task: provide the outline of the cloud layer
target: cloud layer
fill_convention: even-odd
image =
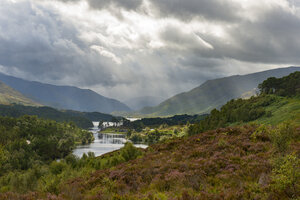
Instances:
[[[87,0],[2,0],[0,4],[0,70],[5,73],[29,79],[51,83],[73,85],[85,88],[91,88],[104,95],[117,98],[122,100],[133,97],[142,96],[158,96],[166,98],[177,93],[193,88],[208,79],[229,75],[259,71],[280,66],[299,65],[300,61],[300,0],[257,0],[253,1],[239,0]]]

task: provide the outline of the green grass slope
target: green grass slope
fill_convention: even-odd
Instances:
[[[288,121],[296,125],[300,126],[300,98],[288,98],[278,97],[278,101],[275,102],[269,106],[265,108],[267,113],[271,113],[271,115],[262,117],[254,121],[261,124],[266,124],[275,125],[281,123],[285,121]]]
[[[41,104],[39,104],[28,98],[24,96],[19,92],[8,86],[2,82],[0,82],[0,104],[8,105],[13,104],[19,104],[29,106],[41,106]]]
[[[288,68],[283,68],[272,70],[265,71],[257,73],[240,76],[234,76],[213,80],[208,81],[196,88],[190,91],[185,93],[179,94],[165,101],[159,105],[155,107],[149,107],[142,109],[139,113],[145,116],[167,116],[179,114],[198,114],[209,113],[212,109],[221,107],[223,105],[229,100],[234,99],[241,97],[245,93],[251,91],[258,86],[261,82],[270,77],[280,77],[285,76],[291,73],[296,71],[300,71],[300,67],[290,67]]]

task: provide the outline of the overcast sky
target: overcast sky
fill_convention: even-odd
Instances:
[[[209,79],[231,75],[242,74],[280,67],[300,64],[300,0],[59,0],[0,0],[0,71],[12,75],[31,80],[63,85],[72,85],[84,88],[90,88],[103,95],[124,100],[128,98],[142,96],[158,96],[166,98],[180,92],[191,89]]]

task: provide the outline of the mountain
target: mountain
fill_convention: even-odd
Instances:
[[[14,77],[3,74],[0,73],[0,80],[11,87],[20,92],[27,97],[35,101],[45,105],[60,109],[65,109],[76,110],[86,112],[95,112],[110,113],[116,111],[130,111],[130,108],[126,105],[117,100],[104,97],[95,92],[91,90],[85,89],[81,89],[76,87],[68,86],[59,86],[32,81],[29,81]]]
[[[141,97],[138,97],[129,99],[125,101],[126,105],[127,105],[134,110],[139,110],[145,107],[156,106],[160,104],[164,99],[160,97],[152,96],[145,96]]]
[[[39,104],[28,98],[24,96],[19,92],[8,86],[2,82],[0,80],[0,104],[8,105],[11,104],[18,104],[30,106],[41,106],[41,104]]]
[[[256,88],[262,82],[266,79],[270,77],[277,77],[277,78],[285,76],[296,71],[300,71],[300,67],[291,67],[287,68],[281,68],[245,75],[239,75],[233,76],[212,80],[207,81],[203,84],[198,87],[191,90],[191,91],[179,94],[163,102],[159,105],[155,107],[147,107],[139,111],[140,114],[148,116],[167,116],[179,114],[201,114],[210,112],[212,109],[221,107],[223,105],[228,101],[232,99],[240,98],[244,94]]]

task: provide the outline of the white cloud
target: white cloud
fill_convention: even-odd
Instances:
[[[107,57],[111,59],[117,64],[119,65],[122,64],[122,63],[121,59],[116,56],[116,55],[111,52],[110,52],[103,47],[95,45],[92,45],[90,48],[96,51],[101,55]]]

